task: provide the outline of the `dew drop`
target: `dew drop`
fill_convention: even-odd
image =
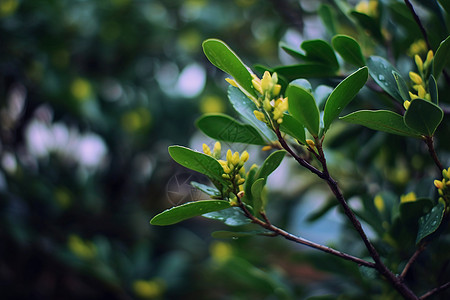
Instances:
[[[378,74],[378,78],[380,81],[384,81],[385,79],[384,75],[380,74],[379,76]]]

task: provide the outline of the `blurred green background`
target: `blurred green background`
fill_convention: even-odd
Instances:
[[[203,113],[222,112],[236,116],[227,100],[225,74],[210,64],[202,53],[201,42],[208,38],[221,38],[250,66],[259,63],[268,66],[293,63],[293,59],[279,49],[279,40],[297,48],[303,40],[322,38],[328,40],[336,33],[346,33],[358,38],[365,55],[387,55],[366,30],[357,27],[333,4],[347,1],[243,0],[98,0],[0,0],[0,296],[4,299],[302,299],[311,296],[348,294],[347,299],[360,299],[375,291],[385,291],[367,270],[360,270],[356,265],[314,252],[280,239],[259,237],[217,241],[209,235],[215,230],[226,229],[220,222],[197,218],[169,227],[150,226],[149,219],[166,208],[203,197],[189,186],[189,180],[205,181],[173,162],[166,149],[174,143],[201,150],[201,143],[213,143],[195,129],[194,121]],[[372,213],[381,218],[373,203],[374,196],[381,191],[391,191],[382,197],[390,206],[398,205],[399,196],[415,190],[420,195],[433,194],[430,178],[422,179],[424,166],[433,166],[420,143],[358,127],[336,125],[330,132],[327,153],[332,170],[354,206],[372,209]],[[365,253],[352,229],[342,223],[341,215],[316,178],[285,161],[269,181],[271,191],[270,218],[278,225],[304,237],[352,253]],[[391,43],[392,56],[396,58],[401,72],[407,74],[414,61],[406,55],[413,43],[415,53],[424,54],[426,49],[420,43],[420,32],[402,1],[382,1],[380,22]],[[444,17],[435,13],[436,7],[418,6],[425,17],[434,49],[447,34]],[[394,104],[382,93],[364,88],[354,107],[374,109]],[[400,238],[396,244],[389,235],[377,246],[386,254],[394,248],[406,258],[411,254],[403,250]],[[441,139],[444,160],[449,161],[450,140]],[[249,148],[252,163],[263,158],[260,149]],[[335,86],[338,80],[331,78],[311,82]],[[366,227],[372,239],[379,223],[377,218],[373,227]],[[326,28],[319,19],[318,10],[327,21]],[[378,20],[378,12],[365,12]],[[310,220],[321,219],[318,223],[307,223],[311,211]],[[348,1],[353,8],[358,1]]]
[[[229,278],[223,280],[213,268],[211,252],[220,257],[232,251],[228,243],[211,243],[209,223],[197,220],[166,228],[149,226],[150,218],[165,208],[189,200],[184,196],[185,180],[191,175],[171,161],[166,148],[172,144],[187,145],[195,132],[194,120],[204,112],[223,112],[231,110],[227,103],[224,75],[216,70],[204,57],[201,47],[202,40],[212,37],[221,38],[254,62],[264,56],[264,62],[271,63],[278,61],[278,42],[291,24],[280,16],[289,12],[293,21],[299,6],[283,1],[294,8],[275,8],[272,1],[240,0],[231,1],[213,0],[166,1],[141,0],[84,1],[79,0],[1,0],[0,5],[0,160],[0,292],[2,299],[84,299],[91,298],[128,299],[196,299],[219,298],[230,293],[239,293],[239,288],[228,286]]]

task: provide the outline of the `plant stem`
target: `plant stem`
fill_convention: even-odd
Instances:
[[[359,265],[364,266],[371,268],[375,268],[375,264],[373,262],[369,262],[354,256],[348,254],[314,242],[308,240],[294,235],[271,224],[268,219],[266,215],[262,212],[262,216],[265,220],[265,222],[255,217],[244,205],[238,197],[239,206],[246,216],[248,218],[254,223],[272,232],[277,235],[281,236],[288,240],[325,252],[356,263]]]
[[[360,223],[346,201],[339,187],[337,182],[333,179],[329,173],[325,156],[323,150],[322,144],[323,138],[321,140],[317,139],[315,141],[318,152],[318,158],[322,166],[323,171],[318,170],[300,158],[296,159],[302,166],[306,163],[308,169],[324,180],[326,181],[333,194],[335,195],[338,201],[344,210],[344,212],[360,236],[375,264],[375,269],[388,280],[397,291],[406,299],[418,300],[418,298],[403,282],[401,278],[398,277],[390,271],[382,261],[377,251],[368,238]],[[276,129],[276,133],[279,139],[280,144],[292,155],[292,151],[282,137],[280,132]],[[285,237],[289,239],[287,235]]]
[[[426,136],[424,139],[424,140],[428,147],[429,152],[439,170],[441,173],[444,168],[439,159],[435,150],[434,146],[433,137],[431,136]]]
[[[413,264],[421,253],[425,250],[426,246],[427,245],[423,244],[416,250],[407,263],[404,268],[400,276],[401,279],[404,279],[407,273]]]
[[[415,21],[418,25],[421,32],[429,50],[431,50],[431,46],[429,42],[428,36],[424,27],[418,16],[415,11],[413,6],[409,0],[403,0],[410,11]]]
[[[421,296],[419,299],[422,300],[426,299],[438,293],[443,291],[448,288],[450,288],[450,282],[447,282],[447,283],[428,292]]]

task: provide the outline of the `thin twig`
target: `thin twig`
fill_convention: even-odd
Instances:
[[[354,256],[348,254],[314,242],[308,240],[294,235],[283,230],[273,225],[268,221],[267,216],[263,213],[263,218],[267,220],[267,221],[263,221],[255,217],[238,198],[239,206],[246,216],[248,218],[254,223],[272,232],[276,235],[279,235],[287,239],[306,246],[322,251],[356,263],[359,265],[364,266],[371,268],[375,268],[375,264],[373,262],[369,262]]]
[[[423,25],[415,11],[413,6],[409,0],[403,0],[410,11],[415,21],[418,25],[420,30],[427,45],[427,47],[430,51],[432,49],[429,41],[427,33]]]
[[[422,300],[426,299],[438,293],[443,291],[448,288],[450,288],[450,282],[447,282],[447,283],[443,285],[432,290],[431,290],[420,297],[419,299]]]
[[[425,244],[423,244],[416,250],[407,263],[404,268],[400,276],[401,279],[404,279],[407,273],[420,254],[425,250]]]
[[[439,170],[441,173],[444,168],[439,159],[435,150],[434,146],[433,137],[431,136],[426,136],[424,139],[425,142],[428,147],[428,150],[435,163]]]

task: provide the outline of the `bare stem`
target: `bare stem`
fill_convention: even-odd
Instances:
[[[450,288],[450,282],[447,282],[447,283],[443,285],[432,290],[431,290],[420,297],[419,299],[422,300],[426,299],[438,293],[443,291],[448,288]]]
[[[404,279],[407,273],[420,254],[426,249],[425,243],[418,248],[417,249],[411,257],[405,266],[400,276],[401,279]]]
[[[426,136],[424,139],[424,140],[428,147],[429,152],[440,172],[444,169],[438,157],[434,147],[433,138],[432,136]]]
[[[371,268],[375,268],[375,264],[356,257],[343,252],[338,251],[329,247],[316,243],[300,237],[296,236],[281,229],[271,224],[266,216],[263,212],[262,215],[265,220],[265,222],[255,217],[238,198],[239,206],[246,216],[248,218],[254,223],[272,232],[276,235],[281,236],[288,240],[325,252],[356,263],[359,265],[364,266]]]

